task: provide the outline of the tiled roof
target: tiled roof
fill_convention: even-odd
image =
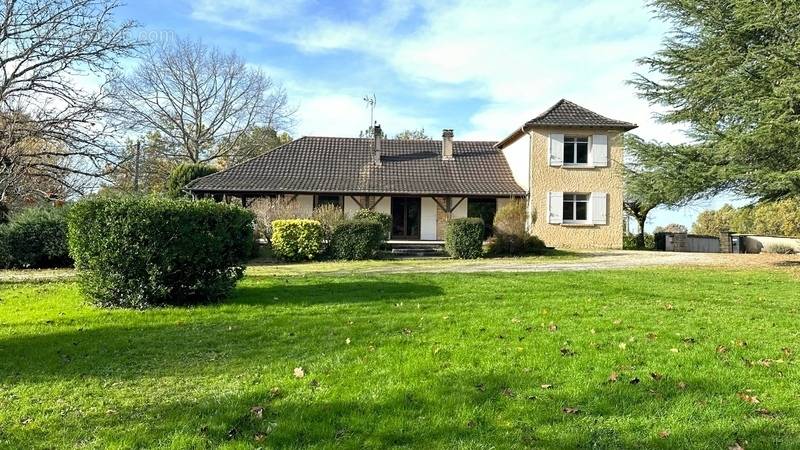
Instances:
[[[496,144],[496,148],[502,149],[515,142],[529,131],[535,128],[563,127],[578,128],[593,128],[616,129],[627,131],[638,127],[632,123],[608,118],[587,109],[565,99],[561,100],[538,116],[528,121]]]
[[[638,127],[635,124],[606,117],[589,110],[565,99],[562,99],[546,111],[538,116],[526,122],[525,127],[550,126],[585,127],[596,127],[619,128],[629,130]]]
[[[187,185],[187,189],[194,192],[265,193],[315,193],[447,195],[501,196],[524,195],[525,191],[514,181],[510,168],[501,151],[493,148],[494,142],[478,141],[453,141],[454,159],[445,161],[441,156],[442,141],[424,140],[399,140],[385,139],[381,141],[381,165],[374,164],[371,138],[303,137],[269,152],[217,173],[195,180]]]

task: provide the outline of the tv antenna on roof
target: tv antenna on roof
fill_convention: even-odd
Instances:
[[[376,97],[374,93],[370,96],[368,95],[364,96],[362,100],[366,102],[368,108],[370,108],[370,123],[367,131],[374,133],[374,111],[376,103]]]

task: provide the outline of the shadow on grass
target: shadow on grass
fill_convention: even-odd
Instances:
[[[333,309],[312,309],[317,305],[338,305],[349,310],[348,314],[358,317],[369,317],[385,313],[385,307],[399,301],[417,300],[443,294],[441,287],[407,282],[377,281],[338,281],[333,279],[306,284],[288,283],[284,280],[267,277],[262,283],[252,280],[239,286],[228,299],[220,303],[189,308],[158,308],[146,311],[108,310],[84,323],[76,323],[72,320],[48,320],[37,334],[22,334],[0,339],[0,382],[37,379],[69,379],[77,377],[110,377],[128,379],[173,373],[177,370],[188,372],[213,368],[219,363],[258,357],[280,358],[289,353],[307,352],[310,357],[337,345],[324,337],[346,325]],[[369,325],[373,331],[381,326],[375,324]],[[283,308],[280,314],[273,313],[277,307]],[[357,333],[358,326],[349,328]]]
[[[111,417],[100,412],[85,418],[81,425],[107,444],[125,438],[129,421],[148,423],[148,433],[124,441],[130,446],[147,448],[158,442],[194,442],[215,447],[232,442],[276,448],[328,447],[353,448],[389,448],[398,446],[416,448],[655,448],[727,448],[737,442],[758,448],[793,447],[799,443],[797,434],[788,424],[789,418],[763,418],[755,412],[756,406],[748,405],[744,414],[734,409],[717,415],[713,409],[699,408],[697,417],[685,409],[685,402],[694,402],[718,395],[729,395],[730,386],[715,380],[699,378],[687,380],[690,388],[679,390],[666,380],[656,383],[643,381],[640,385],[597,383],[572,394],[562,393],[558,386],[546,391],[534,386],[522,386],[518,374],[488,374],[472,369],[456,379],[436,375],[422,383],[395,384],[380,395],[361,395],[342,398],[328,391],[328,380],[321,378],[317,385],[310,381],[283,380],[277,393],[272,390],[273,384],[249,388],[247,392],[160,404],[145,411],[134,407]],[[673,429],[666,438],[658,434],[664,429],[658,421],[669,420],[677,427],[685,419],[684,431]],[[564,414],[563,407],[580,407],[578,414]],[[24,431],[16,436],[22,442],[34,435]],[[375,386],[364,386],[365,393]],[[703,426],[704,416],[710,422]]]
[[[249,276],[247,282],[238,287],[233,294],[225,303],[269,306],[274,305],[301,305],[306,306],[322,304],[344,304],[362,302],[398,301],[417,299],[442,295],[443,291],[439,286],[407,282],[379,281],[333,281],[327,280],[309,284],[300,284],[267,276]],[[272,281],[270,286],[254,285],[248,282],[256,282],[260,283]]]

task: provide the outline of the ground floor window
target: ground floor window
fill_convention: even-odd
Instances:
[[[497,208],[497,200],[494,198],[468,198],[467,203],[468,217],[472,217],[481,218],[484,223],[484,239],[485,239],[493,235],[493,223]]]
[[[588,212],[589,194],[564,193],[563,198],[563,221],[566,223],[584,222],[588,220]]]
[[[339,195],[320,194],[314,197],[314,208],[324,205],[332,205],[341,209],[343,209],[344,205],[344,201],[343,196]]]

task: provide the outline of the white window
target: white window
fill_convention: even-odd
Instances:
[[[589,219],[588,213],[589,207],[589,202],[590,194],[563,193],[563,223],[586,223]]]
[[[565,136],[563,146],[563,161],[565,165],[589,165],[589,138],[586,136]]]

